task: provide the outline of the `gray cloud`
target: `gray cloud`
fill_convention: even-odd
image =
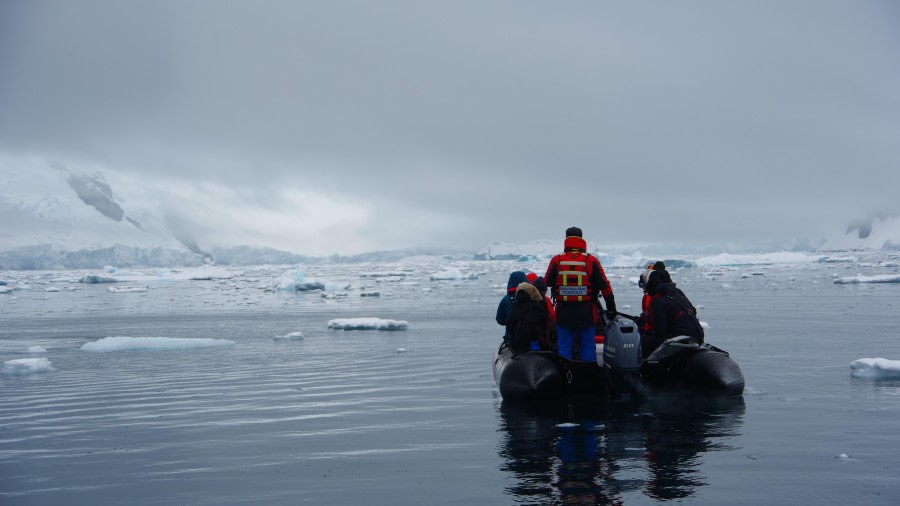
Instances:
[[[388,248],[428,244],[482,244],[489,241],[555,237],[573,222],[609,242],[644,240],[763,240],[822,234],[864,214],[894,207],[900,175],[900,57],[900,10],[895,2],[656,2],[635,6],[583,1],[558,6],[541,2],[338,2],[11,2],[0,7],[0,150],[41,154],[70,163],[90,163],[156,180],[209,182],[263,195],[284,187],[348,198],[369,210],[368,222],[352,229],[362,247]]]

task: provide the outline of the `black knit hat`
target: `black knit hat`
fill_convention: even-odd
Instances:
[[[662,283],[671,283],[672,281],[671,277],[667,271],[663,270],[655,270],[650,272],[648,279],[645,286],[646,291],[651,294],[655,293],[657,287]]]
[[[666,269],[665,265],[663,261],[656,261],[653,265],[653,270],[658,271],[665,271]]]
[[[566,231],[566,237],[570,237],[572,236],[579,237],[583,237],[582,233],[582,229],[578,227],[569,227]]]
[[[534,280],[532,284],[537,288],[542,295],[546,295],[548,288],[545,280],[541,275]]]

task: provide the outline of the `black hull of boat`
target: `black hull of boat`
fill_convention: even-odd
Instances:
[[[645,382],[654,389],[665,390],[687,390],[705,394],[728,397],[741,396],[746,384],[740,367],[727,353],[710,346],[702,346],[701,348],[682,352],[672,358],[670,362],[654,366],[645,366],[641,373]]]
[[[573,396],[607,396],[607,386],[602,368],[595,362],[570,361],[552,352],[527,352],[514,356],[511,350],[502,345],[495,356],[493,368],[495,380],[504,399],[527,400],[553,400]]]
[[[641,369],[641,375],[633,381],[629,380],[626,392],[620,387],[623,383],[616,372],[605,371],[602,366],[592,362],[571,361],[551,352],[527,352],[514,356],[508,347],[502,344],[494,359],[493,370],[496,383],[504,400],[557,400],[577,396],[598,396],[606,398],[626,398],[630,396],[644,396],[652,392],[694,393],[706,396],[727,397],[742,396],[744,388],[744,378],[739,366],[727,353],[712,346],[703,345],[699,348],[680,352],[662,364],[646,365]]]

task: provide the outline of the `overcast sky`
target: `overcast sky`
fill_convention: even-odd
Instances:
[[[515,242],[560,237],[566,227],[577,223],[596,242],[764,240],[820,236],[873,212],[900,212],[900,2],[815,0],[646,2],[422,1],[83,1],[0,1],[0,152],[34,155],[75,168],[114,172],[172,190],[172,211],[204,244],[219,239],[275,245],[302,253],[343,252],[422,246],[482,246],[494,240]]]

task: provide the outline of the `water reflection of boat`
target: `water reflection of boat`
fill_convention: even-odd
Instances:
[[[603,504],[626,503],[641,496],[658,500],[688,498],[695,494],[697,489],[706,485],[700,466],[703,453],[730,450],[729,439],[739,434],[745,408],[743,398],[705,398],[677,396],[654,396],[639,403],[619,403],[580,401],[529,403],[500,403],[502,439],[498,451],[504,463],[501,469],[514,476],[516,482],[507,490],[517,503],[546,504],[554,503]]]

